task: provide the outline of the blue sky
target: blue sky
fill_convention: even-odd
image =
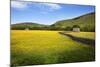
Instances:
[[[95,11],[95,7],[94,6],[86,5],[81,5],[65,4],[61,4],[47,3],[43,3],[29,2],[13,1],[11,3],[11,24],[19,23],[24,22],[32,22],[36,23],[45,24],[49,25],[54,23],[59,20],[71,19],[72,18],[88,13],[93,12]]]

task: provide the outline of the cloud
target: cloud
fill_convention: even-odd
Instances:
[[[12,8],[23,9],[28,7],[28,4],[24,2],[15,1],[11,1],[11,6]]]
[[[56,10],[61,9],[61,6],[57,4],[46,3],[42,3],[42,5],[46,6],[51,9]]]
[[[52,3],[42,3],[30,2],[26,1],[28,2],[24,1],[19,1],[15,0],[17,1],[11,1],[11,6],[12,8],[21,9],[25,9],[30,7],[31,6],[36,7],[36,9],[39,9],[41,13],[45,14],[46,13],[52,12],[58,10],[62,8],[61,5]],[[32,8],[31,8],[29,9],[34,9]]]
[[[61,5],[57,4],[49,3],[34,3],[34,6],[38,8],[39,10],[40,8],[40,12],[44,14],[46,14],[52,12],[53,12],[62,8]]]

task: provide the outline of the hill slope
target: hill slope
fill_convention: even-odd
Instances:
[[[22,22],[24,23],[13,24],[11,25],[11,29],[15,29],[22,30],[27,28],[32,29],[40,29],[42,27],[47,27],[47,25],[40,24],[36,23],[28,22]]]
[[[16,24],[12,24],[11,27],[11,29],[19,30],[23,30],[27,28],[28,28],[32,30],[72,30],[72,29],[74,25],[78,25],[80,27],[81,31],[95,31],[95,13],[93,12],[94,13],[89,13],[75,18],[66,20],[62,20],[58,21],[55,23],[51,25],[46,25],[35,23],[29,22],[25,22]]]
[[[88,13],[90,14],[86,14],[72,19],[66,20],[57,21],[57,22],[52,25],[52,27],[60,28],[65,29],[70,27],[71,29],[73,26],[74,25],[79,25],[82,31],[94,31],[95,29],[95,13]]]

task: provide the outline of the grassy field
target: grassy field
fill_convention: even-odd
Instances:
[[[71,32],[66,34],[69,34],[73,36],[82,38],[91,39],[95,40],[95,32]]]
[[[77,62],[90,61],[94,61],[95,59],[95,51],[94,47],[92,47],[88,45],[83,44],[75,41],[66,36],[64,36],[58,33],[60,31],[39,31],[35,30],[33,31],[17,30],[11,30],[11,65],[14,66],[30,65],[43,64],[49,64],[62,63]]]

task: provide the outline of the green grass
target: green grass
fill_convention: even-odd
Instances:
[[[65,34],[69,34],[75,37],[83,38],[90,39],[96,40],[95,39],[95,32],[69,32],[71,33],[67,33]]]
[[[88,14],[82,15],[82,16],[71,19],[67,20],[67,19],[59,21],[57,21],[54,25],[54,26],[60,28],[58,27],[62,28],[71,27],[71,29],[74,25],[78,25],[80,27],[81,31],[93,31],[91,32],[95,31],[95,13],[90,13]]]
[[[32,31],[28,31],[22,30],[24,31],[16,30],[12,30],[11,33],[11,65],[14,66],[30,65],[47,64],[63,63],[76,62],[90,61],[94,61],[95,59],[95,51],[94,47],[91,47],[91,46],[76,42],[77,41],[74,41],[68,37],[61,35],[58,33],[60,31],[36,31],[38,30]]]

